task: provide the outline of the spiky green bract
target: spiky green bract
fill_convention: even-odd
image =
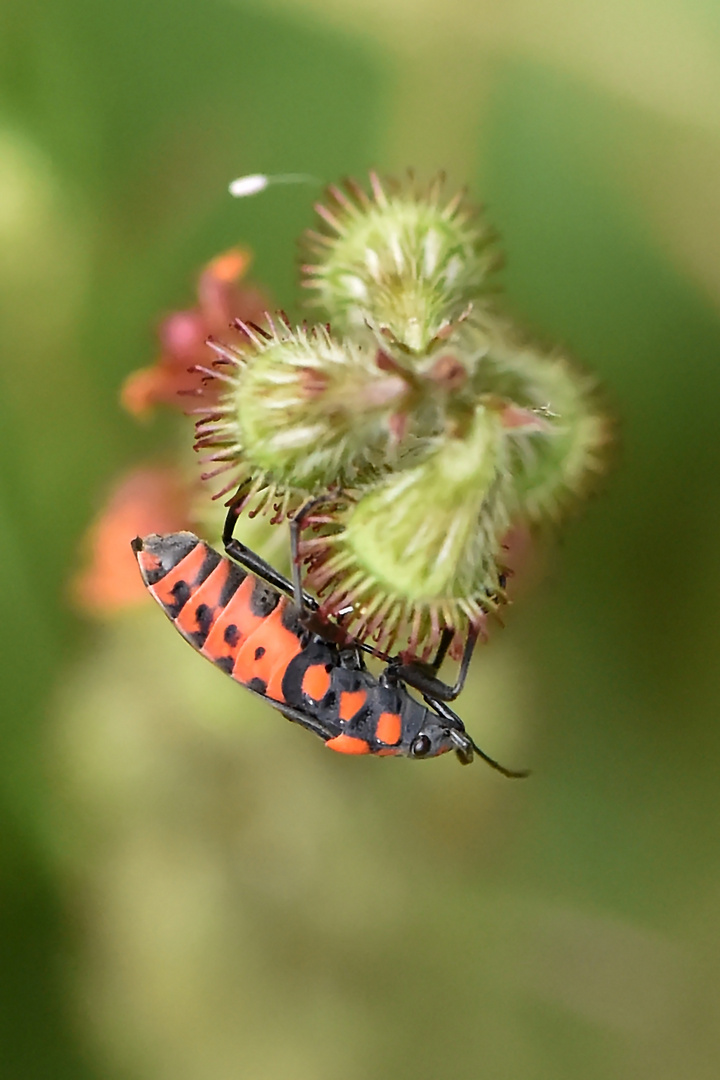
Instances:
[[[248,342],[241,350],[216,345],[221,367],[213,372],[224,385],[211,412],[198,423],[198,448],[212,447],[215,452],[206,460],[223,462],[220,468],[231,475],[224,492],[247,482],[246,504],[259,497],[261,510],[272,502],[280,516],[307,495],[330,488],[343,487],[372,479],[383,466],[382,448],[389,438],[389,418],[410,392],[407,382],[397,373],[381,371],[376,362],[377,346],[373,339],[336,341],[326,327],[296,327],[269,320],[267,331],[240,323]]]
[[[477,212],[463,206],[461,193],[445,203],[441,203],[442,180],[435,181],[425,192],[416,191],[410,182],[403,186],[392,182],[383,185],[376,174],[370,173],[371,196],[353,180],[345,181],[346,194],[334,185],[328,189],[328,205],[315,205],[326,232],[309,232],[305,239],[317,261],[303,268],[307,276],[302,285],[318,291],[318,302],[330,313],[334,327],[348,333],[368,325],[391,342],[413,353],[425,353],[463,314],[470,303],[476,303],[488,289],[488,277],[498,262],[491,230],[478,219]]]
[[[606,450],[611,439],[610,422],[602,410],[596,380],[581,371],[559,351],[545,352],[520,338],[519,333],[507,324],[496,323],[487,328],[487,350],[476,370],[475,388],[481,393],[490,389],[536,417],[536,423],[507,424],[511,475],[511,505],[513,517],[533,523],[558,520],[571,505],[585,495],[605,468]]]
[[[407,392],[407,385],[397,374],[383,374],[375,362],[376,349],[354,341],[335,341],[324,326],[275,335],[255,352],[239,380],[235,398],[238,421],[248,452],[259,466],[290,486],[312,489],[334,485],[345,486],[368,461],[368,452],[380,445],[386,432],[385,419]]]
[[[323,610],[334,615],[351,607],[343,624],[360,639],[373,638],[386,650],[405,638],[413,654],[433,648],[445,626],[459,630],[471,624],[481,628],[487,611],[495,610],[503,598],[498,565],[502,538],[509,526],[506,492],[509,479],[507,445],[500,412],[479,403],[463,424],[439,440],[421,463],[390,475],[337,517],[341,531],[305,541],[302,550],[310,566],[308,581],[324,599]]]

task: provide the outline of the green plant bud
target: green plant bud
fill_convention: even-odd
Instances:
[[[339,527],[337,532],[305,540],[300,551],[309,566],[308,583],[324,598],[322,610],[331,615],[344,614],[344,626],[361,639],[374,638],[382,648],[390,649],[405,637],[412,653],[429,652],[437,643],[443,628],[466,629],[470,623],[482,629],[486,613],[495,610],[504,599],[498,564],[504,535],[510,523],[507,507],[508,467],[507,441],[500,412],[479,402],[463,423],[437,441],[432,451],[418,464],[394,473],[331,518]]]
[[[248,344],[240,349],[213,345],[220,358],[214,369],[205,372],[223,384],[208,412],[198,423],[196,448],[213,451],[205,460],[218,464],[205,478],[227,471],[231,479],[218,495],[247,483],[246,504],[259,497],[255,512],[273,503],[280,518],[301,499],[314,492],[360,484],[374,478],[384,466],[384,448],[391,436],[392,418],[413,391],[398,370],[386,371],[377,365],[377,343],[368,336],[365,341],[334,341],[327,327],[295,328],[269,319],[267,330],[239,322]]]
[[[331,315],[334,326],[346,333],[368,326],[390,342],[411,353],[427,353],[489,289],[488,277],[498,264],[498,255],[492,244],[496,236],[477,216],[477,212],[462,206],[462,192],[443,205],[440,200],[442,182],[440,178],[424,193],[389,181],[384,187],[375,173],[370,173],[371,196],[354,180],[345,181],[346,193],[332,185],[328,190],[328,205],[316,204],[325,232],[309,231],[305,240],[317,261],[303,268],[307,276],[302,285],[318,292],[317,302]]]
[[[509,399],[518,407],[515,420],[509,413],[506,420],[512,478],[512,515],[533,523],[559,519],[572,503],[587,494],[605,468],[608,446],[611,440],[611,423],[601,409],[596,381],[575,367],[568,359],[557,352],[544,352],[521,340],[513,327],[496,323],[488,328],[488,349],[477,368],[476,387],[480,393],[489,389]]]

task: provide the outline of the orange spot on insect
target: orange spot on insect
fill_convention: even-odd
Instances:
[[[331,678],[324,665],[320,664],[316,664],[307,668],[303,677],[302,684],[302,691],[315,701],[320,701],[325,695],[329,689],[331,684]]]
[[[368,743],[364,740],[353,737],[345,734],[341,734],[327,741],[325,746],[333,750],[342,753],[354,755],[361,755],[370,753],[370,748]]]
[[[393,747],[399,743],[401,736],[401,716],[397,713],[383,712],[378,719],[376,730],[376,736],[377,740]]]
[[[365,690],[359,690],[354,692],[346,691],[341,693],[340,698],[339,716],[342,721],[349,721],[360,710],[367,700],[367,694]]]
[[[375,751],[375,756],[396,756],[399,754],[399,750],[394,747],[388,747]]]
[[[204,543],[198,542],[194,548],[163,578],[153,586],[149,590],[162,605],[171,607],[177,601],[172,589],[181,581],[185,581],[191,591],[201,570],[207,554],[208,548]]]
[[[194,633],[200,629],[197,622],[196,613],[199,606],[204,605],[212,611],[209,627],[213,624],[218,614],[217,610],[224,585],[227,580],[230,569],[229,561],[223,559],[193,594],[190,602],[186,604],[175,620],[176,626],[184,633]]]
[[[285,698],[282,691],[282,681],[289,663],[303,649],[297,636],[283,625],[282,618],[288,603],[284,598],[269,616],[265,617],[257,628],[251,633],[238,652],[232,674],[237,681],[247,685],[253,678],[260,678],[266,685],[266,695],[273,700],[284,702]]]

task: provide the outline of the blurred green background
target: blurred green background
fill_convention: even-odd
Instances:
[[[30,1],[5,5],[0,16],[0,245],[1,389],[2,750],[0,765],[0,1075],[15,1078],[230,1080],[483,1077],[489,1080],[715,1080],[720,1069],[719,526],[720,492],[720,8],[703,0],[269,0]],[[253,274],[286,309],[298,314],[295,238],[312,219],[310,191],[285,187],[243,204],[226,196],[227,181],[247,171],[308,171],[328,181],[375,165],[383,171],[447,169],[453,185],[468,182],[505,239],[507,300],[520,319],[600,373],[622,424],[622,451],[604,492],[541,558],[542,569],[480,656],[459,708],[477,741],[510,764],[535,770],[523,785],[447,758],[430,764],[344,759],[280,720],[191,653],[149,606],[102,625],[80,619],[67,599],[84,532],[123,468],[173,451],[177,421],[138,426],[118,408],[118,387],[129,371],[153,361],[158,316],[189,303],[198,266],[235,242],[255,251]]]

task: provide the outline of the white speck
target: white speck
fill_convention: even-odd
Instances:
[[[320,182],[316,178],[307,174],[277,174],[273,175],[261,174],[250,174],[237,178],[230,183],[229,192],[233,197],[240,198],[254,195],[264,191],[270,184],[285,184],[304,183],[315,184]]]
[[[269,179],[266,175],[260,174],[251,174],[238,178],[231,182],[229,186],[229,192],[233,197],[240,198],[256,194],[264,190],[268,185]]]

